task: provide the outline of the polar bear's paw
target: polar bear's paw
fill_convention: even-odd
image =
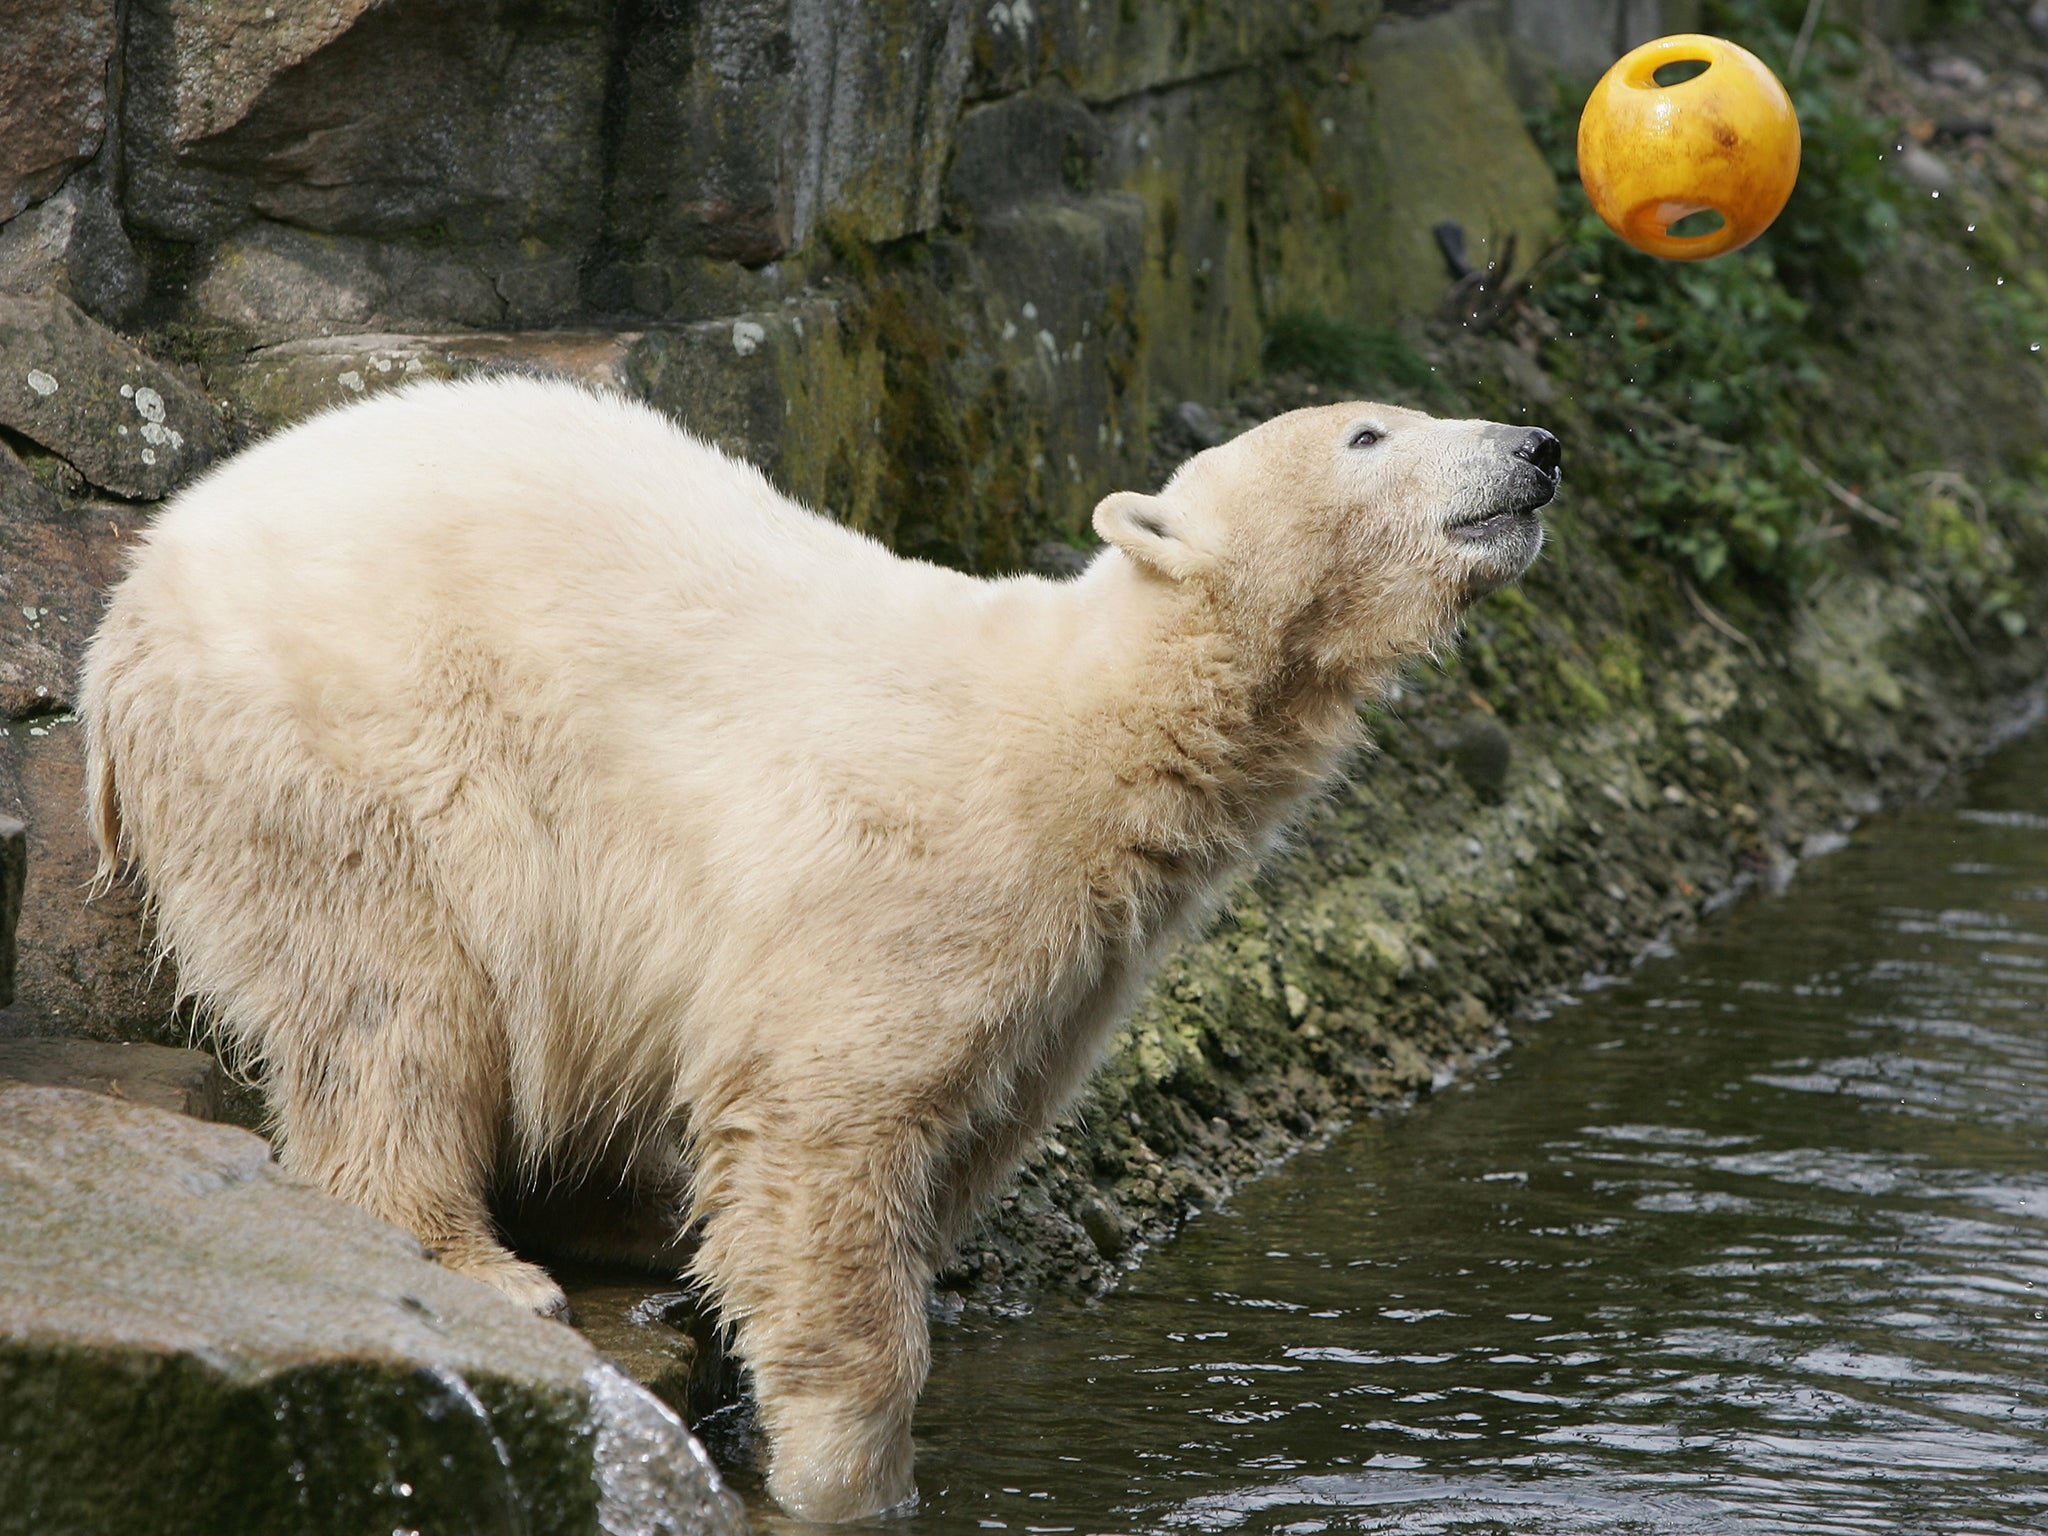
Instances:
[[[563,1290],[542,1267],[517,1258],[502,1248],[486,1252],[445,1250],[434,1255],[443,1266],[491,1285],[517,1304],[541,1316],[568,1319],[569,1303]]]
[[[831,1423],[832,1414],[821,1423],[793,1422],[775,1437],[772,1463],[767,1482],[768,1493],[787,1512],[806,1521],[837,1522],[908,1513],[917,1504],[911,1441],[907,1425],[877,1433],[879,1426],[871,1423],[842,1428]]]

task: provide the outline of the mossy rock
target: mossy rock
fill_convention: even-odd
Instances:
[[[485,1286],[432,1264],[411,1237],[284,1175],[260,1137],[62,1088],[0,1088],[0,1360],[0,1532],[53,1533],[424,1530],[478,1533],[696,1532],[736,1536],[745,1523],[682,1422],[562,1325],[531,1317]]]

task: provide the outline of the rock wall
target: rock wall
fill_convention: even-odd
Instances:
[[[963,0],[336,0],[282,7],[251,0],[21,0],[0,90],[19,132],[0,132],[0,705],[0,803],[24,814],[33,844],[22,944],[22,1004],[48,1024],[117,1037],[176,1037],[168,981],[142,966],[140,913],[126,895],[84,909],[70,682],[101,591],[146,508],[222,451],[317,409],[420,378],[505,366],[554,369],[637,393],[761,464],[793,494],[912,553],[986,571],[1072,564],[1100,494],[1144,479],[1155,401],[1220,398],[1254,372],[1273,316],[1304,307],[1389,320],[1435,306],[1447,277],[1429,230],[1457,218],[1482,259],[1512,237],[1529,250],[1552,226],[1552,184],[1504,85],[1513,37],[1557,53],[1578,29],[1640,26],[1638,11],[1509,12],[1486,0],[1415,16],[1382,16],[1377,0],[1243,0],[1176,7],[1084,0],[970,6]]]

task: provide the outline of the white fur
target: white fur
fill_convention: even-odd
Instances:
[[[1076,581],[982,580],[904,559],[782,498],[765,479],[635,404],[565,384],[502,379],[418,387],[319,417],[226,463],[164,510],[118,590],[85,666],[91,812],[108,873],[124,858],[140,870],[183,985],[267,1082],[287,1163],[416,1233],[444,1258],[545,1311],[561,1293],[497,1243],[484,1199],[500,1170],[681,1152],[704,1229],[694,1265],[735,1325],[774,1448],[769,1487],[788,1508],[820,1519],[864,1515],[912,1495],[908,1417],[926,1369],[925,1289],[978,1207],[1080,1084],[1158,951],[1336,766],[1355,735],[1355,704],[1405,655],[1441,642],[1468,597],[1520,567],[1445,534],[1446,522],[1522,485],[1497,428],[1354,404],[1292,414],[1193,461],[1160,497],[1112,496],[1097,515],[1111,547]],[[1388,435],[1364,451],[1349,436],[1367,419]]]

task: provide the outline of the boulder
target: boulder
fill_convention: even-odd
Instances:
[[[97,1094],[138,1106],[212,1120],[220,1110],[223,1091],[222,1071],[214,1057],[202,1051],[141,1043],[113,1043],[71,1038],[0,1038],[0,1093],[16,1085],[62,1088]]]
[[[524,1313],[484,1285],[435,1266],[410,1236],[285,1175],[258,1136],[62,1088],[0,1090],[0,1394],[0,1507],[11,1530],[192,1532],[426,1530],[462,1533],[740,1533],[744,1518],[680,1419],[564,1326]]]
[[[181,375],[86,315],[75,303],[52,290],[30,295],[0,294],[0,423],[67,459],[90,483],[127,498],[158,499],[210,459],[220,443],[219,424],[205,396]]]
[[[4,27],[5,46],[0,48],[0,225],[57,188],[70,171],[93,156],[102,142],[107,118],[107,77],[116,35],[115,0],[10,0]]]

